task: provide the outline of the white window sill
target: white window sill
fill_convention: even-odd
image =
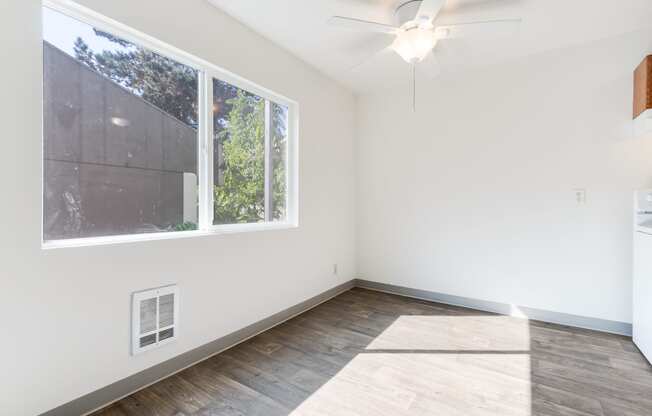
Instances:
[[[298,224],[284,222],[280,223],[265,223],[241,224],[214,226],[208,229],[202,230],[171,232],[126,235],[83,238],[78,239],[56,240],[46,241],[42,242],[42,249],[47,250],[77,247],[86,247],[110,245],[152,241],[190,238],[240,233],[282,230],[298,228]]]

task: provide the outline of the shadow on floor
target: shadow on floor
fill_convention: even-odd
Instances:
[[[99,412],[94,416],[215,416],[219,415],[302,416],[399,416],[403,415],[472,416],[652,416],[652,370],[629,338],[480,312],[361,289],[353,289],[299,316],[231,349],[136,393]]]

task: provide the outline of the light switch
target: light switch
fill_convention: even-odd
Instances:
[[[586,203],[586,190],[584,189],[574,189],[574,192],[577,205],[582,205]]]

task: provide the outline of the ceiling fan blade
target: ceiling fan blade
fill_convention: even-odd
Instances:
[[[423,22],[432,22],[437,16],[440,12],[447,0],[423,0],[417,13],[415,20]]]
[[[513,35],[517,32],[522,20],[520,19],[507,19],[501,20],[464,23],[460,24],[439,26],[435,27],[435,34],[436,38],[441,39],[483,37],[491,37],[508,36]]]
[[[341,27],[354,30],[370,32],[376,32],[390,34],[397,34],[398,28],[390,25],[358,19],[338,16],[334,16],[329,19],[329,25]]]
[[[377,51],[369,55],[362,60],[351,67],[347,69],[347,72],[354,72],[366,65],[376,60],[380,57],[390,54],[394,52],[390,44],[384,48]]]

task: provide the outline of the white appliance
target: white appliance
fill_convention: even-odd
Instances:
[[[634,202],[635,209],[634,218],[634,246],[633,291],[633,340],[648,360],[652,361],[652,190],[640,190],[635,193]]]

